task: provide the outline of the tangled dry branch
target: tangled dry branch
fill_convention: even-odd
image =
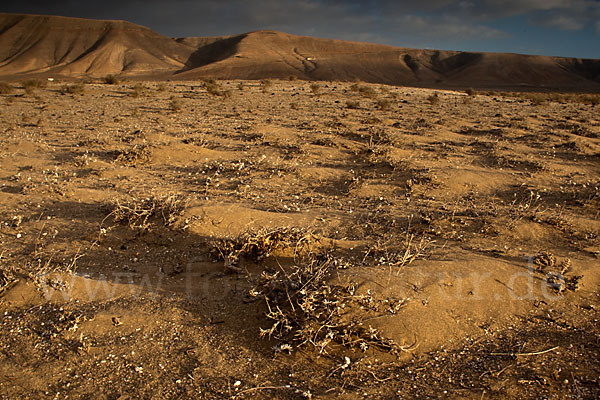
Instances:
[[[347,348],[365,351],[371,347],[388,352],[410,351],[415,346],[400,346],[390,339],[386,338],[376,329],[366,323],[370,318],[358,318],[370,312],[381,315],[394,314],[405,305],[406,301],[402,299],[376,300],[370,291],[359,295],[355,283],[335,283],[337,272],[351,267],[351,263],[340,258],[336,258],[329,252],[319,254],[310,254],[302,260],[286,270],[282,267],[280,271],[272,273],[264,272],[250,293],[254,297],[263,298],[268,308],[267,317],[273,322],[270,328],[261,330],[261,336],[275,337],[283,342],[279,350],[288,350],[306,345],[314,346],[321,353],[326,353],[331,346],[336,344]]]
[[[167,196],[157,197],[153,196],[141,199],[133,199],[127,202],[123,202],[118,200],[112,204],[112,212],[108,215],[113,217],[115,222],[127,224],[133,230],[144,232],[150,231],[156,223],[155,219],[158,218],[167,227],[172,227],[175,223],[178,217],[183,213],[186,203],[185,199],[181,195],[172,194]]]

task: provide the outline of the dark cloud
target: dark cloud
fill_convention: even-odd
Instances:
[[[50,14],[103,19],[123,19],[144,25],[169,36],[194,36],[234,34],[260,29],[275,29],[292,33],[345,39],[373,41],[396,45],[413,44],[421,46],[458,46],[469,47],[469,43],[488,43],[492,52],[498,42],[515,36],[517,18],[523,29],[536,26],[558,31],[584,31],[600,33],[600,2],[595,0],[432,0],[419,2],[396,0],[199,0],[174,0],[170,1],[148,0],[106,0],[101,2],[24,0],[0,6],[1,11]]]

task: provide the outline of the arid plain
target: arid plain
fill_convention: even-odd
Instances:
[[[1,97],[0,196],[0,274],[1,294],[0,395],[4,398],[332,398],[565,398],[597,398],[600,393],[599,315],[600,245],[600,125],[596,96],[433,90],[350,82],[285,80],[144,82],[101,79],[82,81],[58,79],[5,83]]]

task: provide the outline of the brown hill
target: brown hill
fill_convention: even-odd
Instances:
[[[86,75],[95,76],[121,73],[131,75],[175,71],[182,68],[193,49],[185,45],[158,34],[147,28],[124,21],[107,21],[48,16],[5,14],[0,14],[0,75],[6,75],[41,72],[68,75]]]
[[[480,53],[410,49],[374,44],[299,36],[273,31],[260,31],[229,37],[198,37],[174,39],[162,36],[145,27],[122,21],[105,21],[58,17],[6,14],[0,14],[0,76],[34,73],[60,74],[69,76],[118,74],[159,78],[194,79],[209,78],[244,79],[283,78],[294,76],[301,79],[322,80],[359,80],[367,82],[428,87],[525,88],[600,91],[600,60],[594,60],[499,53]]]
[[[189,79],[210,77],[228,79],[242,78],[253,79],[294,76],[304,79],[331,80],[359,80],[378,83],[424,86],[467,87],[524,87],[593,90],[600,90],[600,60],[593,60],[498,53],[480,53],[410,49],[374,44],[298,36],[272,31],[259,31],[215,41],[198,49],[192,56],[186,70],[176,74],[178,78]]]

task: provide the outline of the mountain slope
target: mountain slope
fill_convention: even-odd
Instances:
[[[37,73],[73,76],[102,76],[108,74],[120,74],[150,78],[202,79],[207,78],[242,79],[286,78],[292,76],[302,79],[327,80],[358,80],[376,83],[433,87],[462,88],[522,88],[600,91],[600,60],[593,60],[498,53],[481,53],[411,49],[383,45],[299,36],[273,31],[259,31],[227,37],[195,37],[174,39],[163,36],[147,28],[124,21],[106,21],[47,16],[0,14],[0,76]]]
[[[178,78],[191,79],[206,77],[230,79],[241,78],[254,79],[295,76],[304,79],[333,80],[360,80],[379,83],[426,86],[465,87],[522,87],[588,89],[600,89],[600,60],[587,60],[499,53],[479,53],[410,49],[382,45],[298,36],[272,31],[258,31],[210,43],[211,48],[221,48],[221,55],[213,54],[210,62],[197,56],[184,71],[175,74]],[[200,48],[195,54],[200,54],[204,48]]]
[[[160,35],[147,28],[123,21],[106,21],[48,16],[0,14],[0,75],[46,72],[69,75],[89,75],[153,73],[163,71],[174,71],[183,67],[194,48],[178,43],[171,39]]]

